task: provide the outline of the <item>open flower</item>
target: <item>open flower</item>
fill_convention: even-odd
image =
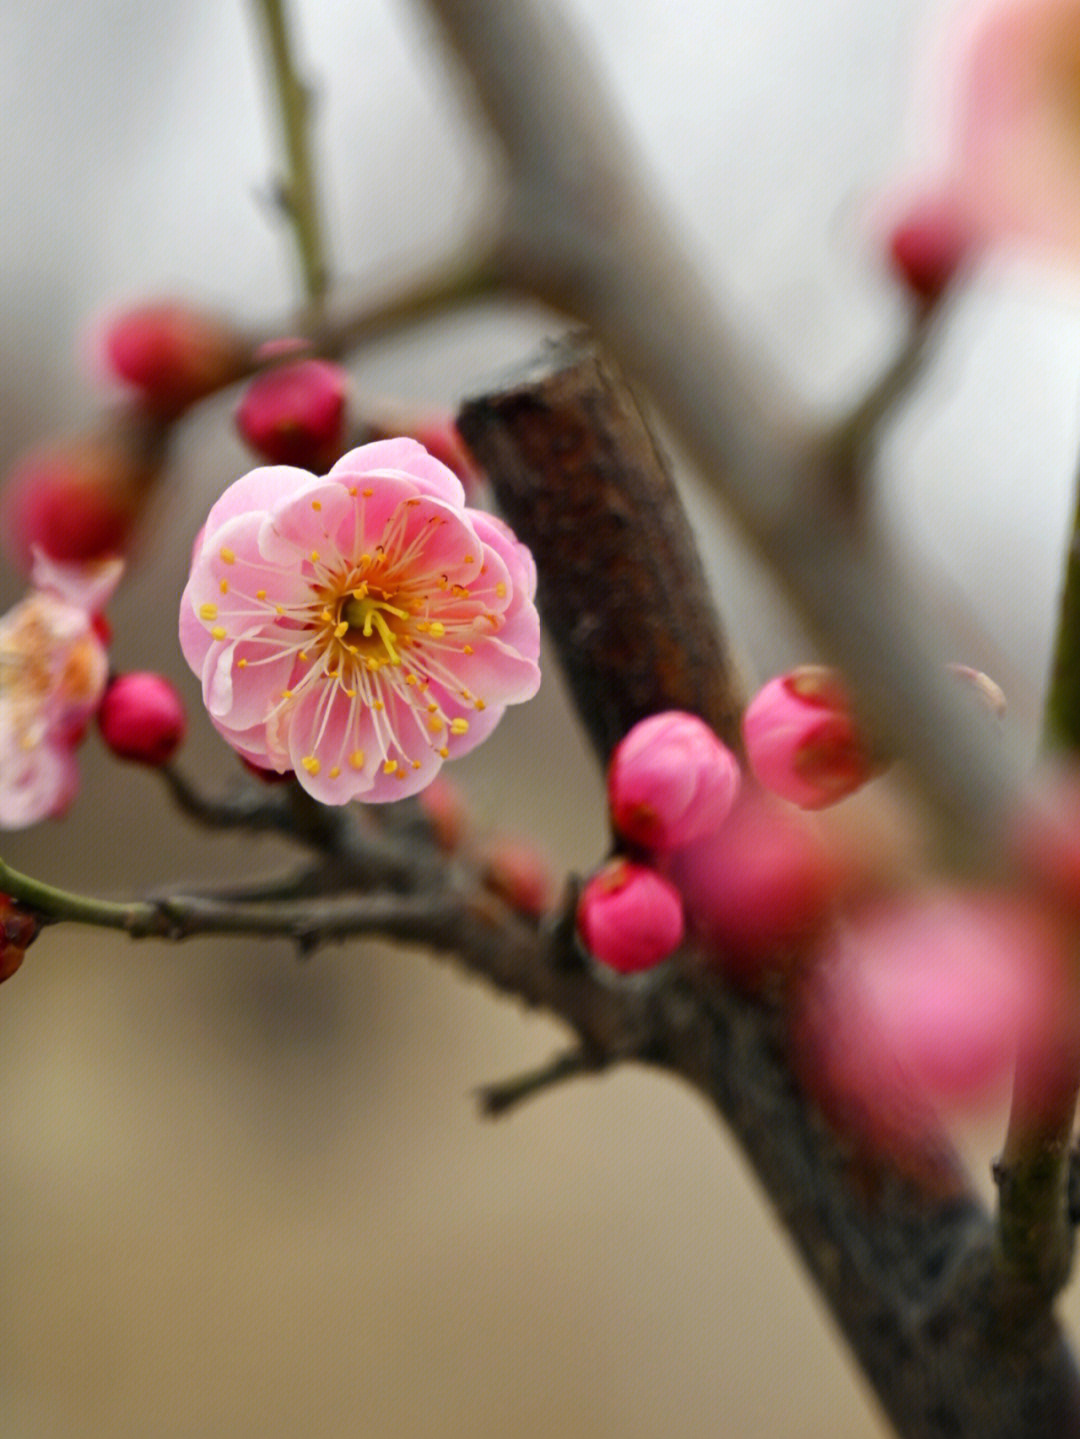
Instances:
[[[34,590],[0,619],[0,827],[16,829],[65,811],[79,786],[74,750],[105,689],[108,667],[105,649],[93,620],[114,589],[122,572],[122,561],[112,560],[93,565],[58,565],[37,551],[33,571]]]
[[[398,800],[425,787],[447,759],[465,754],[490,734],[508,704],[530,699],[538,688],[539,619],[533,603],[536,575],[531,555],[499,520],[465,507],[461,482],[413,440],[397,439],[365,445],[344,456],[324,478],[290,467],[258,468],[233,484],[213,507],[197,544],[181,607],[180,640],[186,659],[202,680],[204,700],[215,727],[244,758],[265,769],[294,770],[305,789],[325,803]]]

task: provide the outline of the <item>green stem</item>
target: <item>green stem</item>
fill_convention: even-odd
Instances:
[[[1078,495],[1066,564],[1054,651],[1044,717],[1044,747],[1050,751],[1064,751],[1074,754],[1080,753],[1080,495]]]
[[[298,76],[293,59],[293,46],[286,10],[286,0],[254,0],[256,10],[260,17],[269,55],[286,158],[286,170],[281,182],[281,195],[294,232],[307,298],[316,307],[320,306],[327,288],[328,276],[310,140],[311,99],[309,90]]]

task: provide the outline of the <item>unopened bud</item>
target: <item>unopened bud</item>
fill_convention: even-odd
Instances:
[[[62,563],[81,563],[124,552],[145,492],[153,478],[153,469],[119,446],[91,435],[43,446],[26,454],[8,474],[0,501],[0,516],[5,548],[18,566],[29,571],[35,547]]]
[[[740,782],[739,766],[733,754],[704,721],[691,713],[669,711],[649,717],[634,725],[613,752],[608,775],[608,794],[613,827],[626,839],[647,849],[670,850],[687,845],[719,827],[732,807]]]
[[[845,687],[836,672],[821,666],[802,666],[767,683],[752,700],[743,717],[743,736],[748,764],[763,788],[803,808],[816,809],[838,802],[871,778],[877,769],[855,725]]]
[[[6,895],[0,893],[0,983],[9,978],[21,967],[26,950],[36,937],[41,927],[37,917]]]
[[[239,405],[235,419],[243,440],[268,463],[293,465],[322,472],[340,457],[344,443],[346,400],[349,379],[341,367],[331,362],[318,359],[304,359],[274,367],[255,377]]]
[[[455,783],[439,773],[417,797],[417,801],[432,830],[439,847],[449,854],[458,849],[468,829],[469,819],[467,803],[461,791]]]
[[[100,731],[105,744],[118,757],[155,767],[168,763],[179,747],[186,731],[186,714],[179,695],[171,683],[161,675],[151,672],[131,672],[114,679],[106,691],[97,715]]]
[[[681,898],[675,887],[652,869],[618,858],[590,879],[582,891],[577,908],[577,930],[584,945],[595,958],[623,975],[648,970],[669,958],[684,938],[684,918]]]
[[[914,296],[927,306],[938,301],[967,260],[972,247],[972,234],[958,208],[946,196],[928,196],[917,202],[894,228],[888,240],[889,255],[895,270]]]
[[[180,301],[162,301],[135,307],[109,319],[99,341],[104,364],[111,374],[133,388],[147,409],[165,418],[173,418],[194,403],[239,378],[244,368],[247,349],[241,337],[220,317]]]
[[[553,887],[550,865],[538,848],[525,840],[504,838],[490,843],[484,851],[484,880],[488,887],[501,896],[515,909],[522,913],[538,917],[547,912],[552,901]]]

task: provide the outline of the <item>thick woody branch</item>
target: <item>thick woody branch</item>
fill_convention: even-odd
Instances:
[[[893,572],[884,543],[844,502],[851,489],[849,436],[840,447],[798,422],[789,389],[725,318],[651,200],[630,139],[556,7],[523,0],[500,6],[485,0],[427,0],[470,76],[486,118],[504,147],[508,168],[507,226],[501,259],[508,280],[586,321],[626,370],[644,384],[674,430],[773,567],[832,657],[847,673],[880,740],[888,750],[910,758],[919,783],[955,836],[981,853],[1007,805],[1014,768],[1000,745],[973,727],[928,640],[928,626],[914,622],[919,607]]]
[[[785,1019],[780,1011],[725,993],[712,983],[673,979],[645,997],[588,991],[556,989],[544,999],[573,1023],[589,1049],[597,1013],[619,1008],[622,1020],[604,1031],[637,1036],[628,1051],[685,1077],[715,1105],[739,1140],[899,1433],[910,1439],[940,1439],[961,1434],[1017,1439],[1080,1435],[1080,1391],[1066,1346],[1045,1302],[1031,1305],[996,1268],[994,1229],[969,1187],[943,1135],[927,1133],[919,1162],[905,1175],[895,1173],[890,1156],[862,1152],[824,1123],[788,1068]],[[521,537],[543,557],[544,601],[571,674],[587,728],[600,755],[644,711],[694,704],[718,728],[730,724],[734,699],[725,669],[703,682],[694,667],[724,652],[720,640],[703,638],[713,619],[699,592],[699,568],[691,563],[685,590],[676,593],[656,580],[656,556],[673,553],[683,544],[683,521],[665,469],[653,452],[651,469],[642,458],[639,415],[613,374],[588,354],[554,373],[535,375],[506,393],[470,402],[461,423]],[[628,660],[626,686],[602,652],[604,636],[637,635],[648,653],[655,631],[677,652],[640,670]],[[603,620],[574,626],[574,606],[591,615],[597,585],[604,590]],[[601,665],[605,682],[591,686],[588,672]],[[646,619],[639,608],[644,594],[656,611]],[[601,518],[608,505],[622,523]],[[585,438],[583,416],[598,433]],[[578,522],[562,524],[563,506]]]

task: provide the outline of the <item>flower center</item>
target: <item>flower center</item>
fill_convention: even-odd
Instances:
[[[401,659],[396,647],[399,639],[387,617],[394,616],[400,619],[408,619],[408,612],[384,600],[368,595],[361,596],[355,593],[341,606],[340,617],[352,633],[351,639],[380,640],[391,664],[400,665]]]

